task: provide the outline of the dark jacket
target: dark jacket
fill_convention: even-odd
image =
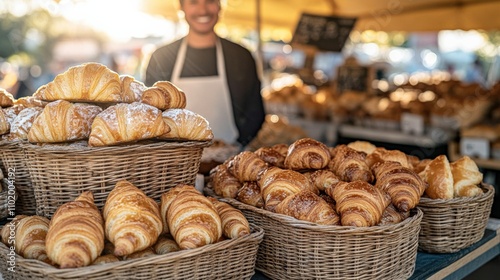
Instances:
[[[256,136],[264,121],[265,115],[261,93],[261,83],[257,74],[255,61],[251,53],[245,48],[233,42],[221,38],[221,44],[224,56],[227,82],[231,97],[233,113],[236,126],[239,133],[237,141],[244,146],[246,145]],[[145,81],[146,86],[151,86],[157,81],[170,81],[178,52],[182,40],[178,40],[170,44],[158,48],[152,55],[146,70]]]

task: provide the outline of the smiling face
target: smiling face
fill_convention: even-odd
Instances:
[[[220,7],[220,0],[182,0],[181,3],[181,8],[185,15],[185,19],[190,27],[190,32],[194,32],[202,35],[212,33],[214,27],[217,22],[219,17]]]

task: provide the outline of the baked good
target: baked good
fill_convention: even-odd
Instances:
[[[265,181],[264,185],[260,185],[261,189],[262,196],[264,201],[264,208],[269,211],[274,212],[277,205],[287,197],[294,194],[301,192],[303,190],[307,190],[311,191],[318,190],[312,186],[308,178],[304,175],[296,171],[285,169],[274,173],[274,174]]]
[[[120,259],[112,254],[107,254],[105,255],[99,256],[92,264],[92,265],[96,265],[110,263],[116,262],[121,260]]]
[[[325,169],[319,169],[321,170],[317,170],[310,172],[303,173],[304,175],[308,177],[312,185],[316,187],[319,191],[324,191],[325,189],[326,188],[339,182],[340,180],[339,178],[333,171]]]
[[[160,255],[167,254],[173,252],[179,251],[180,249],[176,242],[171,235],[163,234],[158,239],[153,248],[156,254]]]
[[[25,96],[27,97],[22,97],[17,99],[14,101],[14,105],[20,105],[26,107],[24,108],[39,107],[44,107],[50,102],[43,101],[34,96]]]
[[[340,179],[340,180],[348,182],[359,180],[368,182],[372,182],[374,178],[372,173],[369,167],[366,162],[366,154],[353,149],[348,147],[347,145],[342,144],[336,146],[334,150],[329,152],[335,156],[331,160],[328,166],[328,169],[333,171]]]
[[[285,167],[289,169],[296,170],[321,169],[327,166],[330,161],[330,153],[326,145],[314,139],[310,138],[303,138],[296,141],[289,146],[288,150],[287,155],[284,162]]]
[[[406,212],[416,207],[419,202],[421,197],[426,189],[426,185],[419,175],[409,168],[404,167],[398,162],[386,161],[377,163],[371,168],[374,171],[376,182],[374,186],[386,192],[390,195],[392,203],[398,210]]]
[[[87,139],[91,131],[91,126],[94,119],[102,110],[99,106],[83,103],[73,103],[63,100],[59,100],[50,103],[45,106],[41,114],[34,120],[31,128],[28,133],[28,140],[33,143],[53,143],[64,142]]]
[[[121,85],[121,92],[122,102],[130,103],[135,102],[140,102],[142,97],[143,92],[148,88],[141,82],[137,80],[133,77],[129,75],[120,75],[119,77]]]
[[[156,255],[154,250],[151,246],[147,248],[140,251],[135,252],[129,255],[124,256],[124,260],[136,259],[141,258],[147,257],[154,256]]]
[[[241,211],[235,208],[227,203],[223,202],[211,197],[208,198],[213,204],[217,210],[221,220],[222,230],[223,235],[228,238],[232,239],[244,236],[250,234],[250,226],[246,218]]]
[[[373,226],[380,222],[383,212],[390,203],[391,200],[388,194],[375,187],[367,182],[358,180],[359,181],[347,182],[340,182],[326,189],[325,192],[336,201],[336,212],[341,215],[341,225],[346,226],[364,227]]]
[[[11,140],[28,140],[28,134],[32,126],[35,119],[42,113],[43,109],[42,107],[29,107],[31,108],[26,108],[19,113],[13,121],[11,126],[9,138]]]
[[[248,205],[250,205],[259,208],[263,208],[264,204],[264,203],[260,189],[259,185],[254,181],[248,181],[243,183],[242,187],[237,191],[235,198],[239,201]]]
[[[229,172],[226,164],[220,164],[211,170],[209,174],[209,180],[214,191],[217,195],[228,198],[235,198],[239,189],[242,187],[242,183],[234,176]]]
[[[463,156],[450,164],[453,179],[454,197],[469,197],[478,195],[483,194],[482,190],[478,185],[482,182],[483,178],[483,174],[479,170],[477,165],[469,156]]]
[[[6,90],[2,88],[0,88],[0,107],[5,108],[5,107],[9,107],[14,105],[14,99],[13,95]]]
[[[389,161],[394,161],[399,162],[402,166],[407,168],[411,168],[411,166],[408,160],[408,156],[404,153],[398,150],[388,150],[382,147],[377,147],[376,149],[372,151],[373,152],[366,156],[366,161],[369,167],[371,168],[374,164],[378,162]]]
[[[254,152],[248,151],[243,151],[228,161],[228,171],[234,176],[241,182],[250,181],[257,181],[258,175],[262,170],[268,167],[267,163],[257,156]]]
[[[0,110],[0,135],[2,135],[8,133],[10,129],[10,124],[8,120],[6,115],[5,114],[3,109],[1,107]]]
[[[410,211],[399,211],[393,204],[389,204],[389,205],[383,212],[381,220],[377,225],[382,226],[387,225],[396,224],[404,220],[410,216]]]
[[[63,73],[57,75],[54,80],[48,83],[45,88],[40,89],[36,95],[40,99],[48,101],[63,100],[78,102],[122,102],[121,91],[121,85],[119,75],[102,64],[93,62],[90,62],[71,67]]]
[[[281,168],[285,168],[284,163],[286,157],[286,153],[285,155],[281,154],[278,150],[274,149],[271,147],[261,147],[254,152],[257,156],[270,165],[276,166]]]
[[[16,215],[8,224],[4,225],[0,231],[1,239],[2,243],[9,246],[10,248],[9,239],[10,238],[14,238],[16,237],[11,237],[11,231],[14,233],[20,221],[25,218],[29,216],[25,215]]]
[[[182,109],[186,107],[186,97],[183,91],[176,86],[172,83],[168,81],[157,81],[153,86],[146,89],[143,93],[141,98],[142,102],[153,106],[163,110],[177,108]]]
[[[367,155],[372,153],[377,147],[373,144],[367,141],[363,141],[359,140],[358,141],[354,141],[347,144],[347,146],[353,149],[358,151],[365,152]]]
[[[427,165],[424,171],[419,174],[422,178],[422,179],[428,183],[428,187],[426,188],[425,193],[428,196],[433,199],[450,199],[454,197],[454,193],[453,178],[449,161],[446,155],[439,155],[430,162]]]
[[[46,250],[50,260],[57,264],[62,268],[74,268],[86,266],[94,262],[97,257],[100,256],[104,246],[104,236],[103,219],[100,212],[94,202],[94,198],[92,192],[86,191],[73,201],[67,202],[57,208],[50,222],[46,238]]]
[[[217,210],[211,201],[206,197],[200,193],[196,193],[191,191],[182,191],[176,195],[170,204],[167,211],[167,220],[169,231],[181,249],[191,249],[201,247],[205,245],[214,243],[218,241],[222,235],[222,222]]]
[[[31,216],[21,219],[17,225],[15,232],[15,251],[20,255],[26,259],[36,259],[41,261],[48,262],[48,258],[45,245],[45,241],[50,222],[47,218],[40,216]]]
[[[167,125],[171,128],[169,132],[161,134],[158,138],[161,139],[190,140],[203,141],[212,140],[214,136],[207,120],[203,116],[186,109],[167,109],[162,114],[163,119]]]
[[[106,200],[103,210],[103,214],[105,222],[105,230],[106,238],[114,244],[114,255],[119,256],[125,256],[145,249],[152,246],[157,240],[163,229],[162,221],[158,204],[141,190],[126,180],[122,180],[117,182],[114,188],[109,194]]]
[[[193,195],[195,195],[199,194],[199,192],[194,186],[183,184],[179,184],[173,188],[162,194],[161,199],[160,208],[160,212],[163,224],[163,233],[168,234],[166,233],[171,233],[170,232],[167,220],[168,211],[171,204],[177,196],[180,193],[185,191],[189,192]]]
[[[149,105],[137,102],[134,102],[129,104],[125,103],[116,104],[107,108],[96,116],[92,124],[89,139],[89,146],[106,146],[132,142],[154,138],[167,133],[170,129],[163,120],[160,110]]]
[[[278,213],[290,216],[300,220],[307,221],[323,225],[338,225],[340,220],[335,210],[324,200],[316,194],[308,190],[304,190],[287,197],[276,206],[276,213]]]

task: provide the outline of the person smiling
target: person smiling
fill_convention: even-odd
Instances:
[[[229,144],[239,144],[244,147],[256,136],[264,121],[265,115],[261,92],[261,82],[257,73],[255,60],[249,50],[238,44],[218,36],[213,29],[218,21],[221,8],[220,0],[180,0],[180,7],[189,26],[189,32],[185,37],[156,49],[151,56],[146,70],[144,83],[148,86],[152,86],[156,81],[170,81],[185,92],[187,100],[186,108],[203,116],[208,120],[214,134],[214,138],[221,140]]]

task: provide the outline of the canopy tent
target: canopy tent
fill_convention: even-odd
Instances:
[[[229,26],[240,26],[246,28],[267,30],[282,29],[293,31],[302,13],[355,17],[359,18],[354,29],[361,30],[394,31],[432,31],[460,29],[464,30],[477,29],[491,30],[500,28],[500,18],[497,13],[500,9],[500,1],[496,0],[374,0],[271,0],[221,0],[224,5],[221,22]],[[161,15],[174,20],[180,19],[177,12],[178,0],[143,0],[143,10],[149,13]]]

